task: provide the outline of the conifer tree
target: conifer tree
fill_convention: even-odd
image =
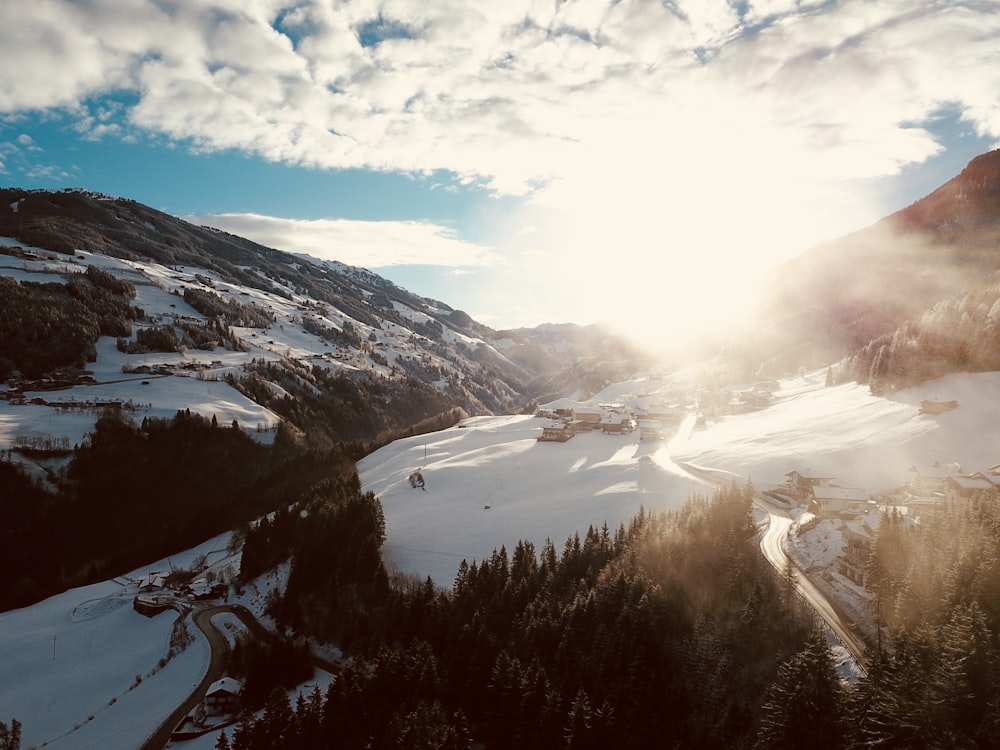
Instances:
[[[804,649],[782,665],[765,698],[762,720],[755,747],[761,750],[807,747],[813,750],[837,750],[846,746],[845,717],[846,695],[835,669],[832,652],[822,632],[817,629]]]

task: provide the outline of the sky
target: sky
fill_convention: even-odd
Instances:
[[[929,193],[1000,141],[1000,2],[920,0],[661,0],[487,0],[129,0],[36,0],[0,5],[0,185],[50,189],[80,187],[127,198],[273,246],[369,268],[413,292],[442,301],[497,329],[553,322],[604,322],[644,340],[668,343],[724,324],[762,290],[762,273],[815,245],[863,227]]]

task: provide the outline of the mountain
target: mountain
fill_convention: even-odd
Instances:
[[[130,200],[78,190],[55,192],[0,189],[0,236],[10,237],[26,247],[55,253],[80,271],[90,266],[89,254],[125,261],[120,267],[104,264],[113,276],[127,275],[140,289],[155,282],[202,311],[189,311],[192,318],[209,319],[227,310],[223,322],[238,329],[254,328],[270,342],[282,339],[277,328],[293,324],[300,334],[296,348],[275,343],[267,353],[270,380],[280,379],[273,370],[319,358],[328,365],[338,363],[338,373],[363,381],[381,375],[383,389],[408,380],[436,390],[423,412],[414,411],[409,422],[455,405],[471,413],[516,412],[528,407],[538,395],[549,395],[564,380],[567,388],[601,388],[615,372],[589,377],[585,372],[604,368],[607,361],[636,360],[638,354],[596,327],[552,326],[546,329],[497,332],[444,303],[416,295],[365,269],[290,254],[214,229],[194,225]],[[164,324],[168,310],[101,328],[104,335],[128,336],[127,328],[146,329]],[[228,348],[262,348],[249,331],[236,330]],[[381,430],[408,426],[406,421],[390,419],[348,437],[372,437]],[[77,362],[80,354],[74,350],[66,363],[49,357],[29,370],[46,370]],[[11,351],[3,351],[7,372],[27,369],[12,360]],[[247,302],[274,322],[255,318]],[[85,348],[85,359],[94,357],[93,345]],[[9,330],[7,341],[26,335]],[[575,374],[571,379],[559,378],[570,367]],[[72,290],[78,297],[86,292],[79,284]],[[166,274],[149,270],[154,267],[172,270]]]
[[[771,374],[794,371],[800,366],[815,367],[851,356],[880,337],[891,335],[908,321],[916,321],[939,304],[968,292],[989,292],[1000,278],[1000,150],[976,157],[959,175],[922,199],[867,228],[816,247],[782,265],[769,281],[756,325],[738,332],[726,352],[744,371]],[[868,373],[851,373],[865,380]]]

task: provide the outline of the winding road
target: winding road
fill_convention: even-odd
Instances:
[[[831,599],[824,594],[797,566],[793,565],[792,570],[795,588],[807,603],[812,607],[834,632],[842,643],[851,653],[857,663],[863,667],[866,647],[864,641],[844,611]],[[758,496],[754,499],[758,506],[769,514],[769,522],[760,542],[760,548],[765,557],[777,571],[784,572],[787,568],[790,557],[785,553],[782,543],[787,536],[793,521],[787,512],[775,507]]]
[[[856,663],[864,669],[866,648],[865,641],[851,619],[836,602],[830,598],[793,562],[792,567],[795,589],[826,623],[852,655]],[[784,550],[783,541],[787,537],[793,521],[786,510],[768,501],[764,495],[754,493],[754,504],[768,514],[768,523],[760,541],[760,548],[764,556],[778,572],[783,574],[786,570],[790,559]],[[677,435],[667,445],[666,455],[662,452],[657,455],[657,462],[669,470],[683,473],[695,480],[721,488],[725,483],[717,472],[713,470],[673,461],[669,456],[670,449],[688,437],[692,424],[682,425]]]
[[[211,651],[210,663],[205,675],[182,705],[178,707],[141,746],[141,750],[160,750],[166,746],[174,729],[204,698],[210,685],[223,676],[228,665],[230,650],[228,640],[215,626],[211,621],[216,614],[229,613],[237,617],[256,638],[269,642],[278,639],[277,635],[263,626],[250,611],[241,605],[227,605],[210,606],[196,610],[192,616],[193,621],[208,640]],[[338,664],[314,655],[312,659],[313,666],[334,675],[341,670]]]

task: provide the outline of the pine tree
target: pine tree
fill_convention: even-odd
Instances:
[[[805,648],[780,667],[776,678],[767,693],[763,707],[763,715],[755,746],[761,750],[806,747],[812,750],[836,750],[846,746],[845,714],[846,694],[837,675],[831,650],[822,631],[816,630]]]
[[[19,750],[21,738],[21,723],[16,719],[11,719],[9,727],[5,722],[0,722],[0,750]]]

